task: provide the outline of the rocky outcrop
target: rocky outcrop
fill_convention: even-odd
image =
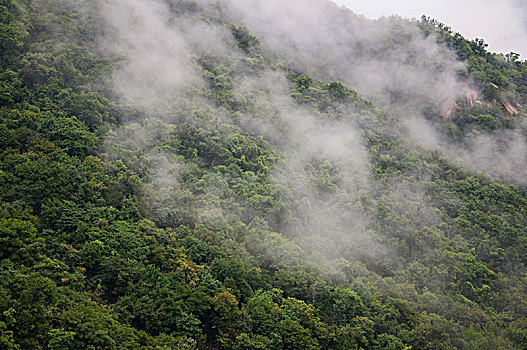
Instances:
[[[469,88],[465,92],[465,98],[467,106],[472,107],[475,105],[473,104],[481,104],[482,102],[478,99],[479,95],[477,91]]]
[[[448,100],[443,103],[440,108],[440,115],[444,120],[448,120],[455,112],[459,107],[458,103],[454,100]],[[477,91],[468,87],[465,91],[465,99],[466,105],[472,108],[476,104],[482,104],[483,102],[478,99],[479,95]]]
[[[513,106],[512,103],[506,100],[506,101],[503,102],[504,106],[508,113],[514,115],[519,114],[519,113],[518,109]]]
[[[485,100],[480,99],[479,93],[475,90],[471,88],[467,88],[465,92],[465,102],[467,107],[471,108],[478,104],[484,104],[489,106],[493,103],[497,103],[496,99],[490,102]],[[458,103],[454,100],[450,100],[443,103],[440,108],[440,116],[445,120],[449,120],[459,107]],[[512,115],[516,115],[521,112],[517,109],[522,107],[518,103],[516,107],[508,100],[503,99],[502,103],[504,108],[508,113]],[[500,90],[498,86],[492,83],[488,84],[498,90]]]
[[[448,120],[459,107],[459,105],[454,101],[447,101],[441,105],[440,110],[440,115],[444,120]]]

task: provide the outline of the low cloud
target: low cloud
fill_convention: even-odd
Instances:
[[[380,0],[367,1],[351,0],[331,0],[337,4],[346,6],[356,13],[365,15],[369,18],[377,18],[394,14],[409,18],[419,18],[423,15],[432,17],[452,27],[454,31],[459,32],[470,39],[483,38],[489,45],[490,50],[505,53],[513,51],[521,54],[523,59],[527,52],[527,4],[519,0],[466,0],[462,1],[448,0],[441,1],[425,0],[400,0],[396,1]]]
[[[110,53],[120,55],[125,62],[120,69],[115,72],[114,82],[116,89],[125,98],[127,102],[136,105],[149,105],[152,100],[173,99],[177,92],[195,79],[189,44],[185,39],[181,31],[177,30],[170,22],[168,7],[164,3],[154,0],[116,0],[103,3],[102,12],[113,35],[107,40],[105,47]]]
[[[285,2],[276,0],[262,1],[231,0],[225,2],[233,22],[243,24],[275,52],[284,56],[296,69],[312,75],[317,78],[337,80],[359,91],[362,95],[384,107],[403,107],[406,111],[415,109],[420,113],[424,108],[437,107],[445,101],[463,95],[466,86],[457,80],[457,72],[464,67],[450,50],[437,44],[433,36],[425,37],[415,25],[396,18],[386,19],[374,22],[340,9],[329,1],[307,0],[297,0]]]
[[[330,2],[314,0],[227,0],[220,2],[201,0],[197,6],[230,23],[246,26],[262,43],[262,47],[288,63],[296,72],[307,74],[319,79],[340,81],[386,109],[389,115],[401,119],[414,143],[435,148],[473,168],[485,171],[476,160],[495,154],[476,144],[496,144],[497,139],[475,141],[459,149],[444,145],[424,115],[465,94],[467,84],[456,79],[458,71],[464,68],[453,52],[438,44],[433,36],[425,37],[415,25],[399,18],[388,18],[372,21],[340,9]],[[363,143],[359,127],[345,118],[338,120],[323,117],[311,108],[297,105],[291,97],[292,90],[285,73],[270,66],[247,73],[236,69],[222,76],[231,91],[250,107],[236,113],[236,126],[248,135],[261,135],[281,153],[282,161],[275,167],[272,177],[273,185],[286,189],[292,217],[279,231],[285,232],[320,261],[361,252],[382,253],[382,249],[367,232],[370,221],[360,203],[362,194],[370,195],[374,192],[370,176],[372,169],[367,148]],[[168,0],[111,0],[102,7],[111,35],[105,43],[109,52],[122,58],[122,67],[115,72],[115,87],[127,103],[155,115],[157,105],[178,105],[186,120],[198,124],[187,111],[206,109],[213,118],[232,120],[226,108],[216,106],[199,86],[205,86],[195,58],[210,58],[214,65],[225,60],[237,68],[244,64],[243,54],[235,49],[234,40],[227,27],[184,12],[171,11]],[[193,207],[192,194],[178,186],[185,161],[165,154],[150,153],[144,148],[145,157],[150,159],[149,182],[143,195],[153,203],[147,210],[168,225],[191,222],[196,213],[184,209]],[[143,125],[132,126],[117,138],[132,150],[150,144],[155,137]],[[514,135],[514,147],[509,147],[503,168],[514,167],[516,155],[524,153],[523,139]],[[405,188],[392,193],[394,197],[415,193]],[[224,182],[218,181],[217,192],[223,195]],[[415,192],[417,203],[424,196],[420,190]],[[214,208],[209,209],[216,214],[225,208]],[[431,210],[427,215],[433,223]]]

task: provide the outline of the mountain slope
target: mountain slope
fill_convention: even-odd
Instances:
[[[416,23],[395,17],[372,22],[324,1],[180,1],[176,0],[48,1],[6,0],[0,3],[0,145],[0,344],[7,349],[189,349],[217,347],[227,349],[523,349],[527,341],[526,261],[527,193],[525,181],[524,61],[487,52],[482,41],[471,42],[427,17]],[[447,117],[442,112],[445,103],[452,111]],[[475,91],[477,97],[466,99],[467,91]]]

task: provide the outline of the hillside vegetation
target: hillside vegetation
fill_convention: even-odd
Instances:
[[[334,26],[336,53],[319,36],[305,42],[296,32],[308,30],[284,23],[293,36],[262,34],[255,20],[241,19],[233,9],[239,1],[143,0],[123,1],[39,0],[0,0],[0,349],[523,349],[527,349],[527,162],[526,145],[527,63],[514,54],[504,55],[489,52],[482,40],[471,41],[431,18],[410,21],[395,17],[372,22],[324,1],[296,0],[283,7],[320,3]],[[460,92],[431,96],[440,86],[426,80],[431,74],[400,73],[407,64],[442,77],[451,74]],[[436,62],[437,57],[420,51],[426,44],[452,61]],[[348,38],[358,35],[349,67],[340,65],[353,47]],[[371,57],[379,60],[370,72],[365,68]],[[352,31],[359,24],[375,36]]]

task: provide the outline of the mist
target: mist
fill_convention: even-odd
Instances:
[[[525,154],[525,140],[518,134],[510,136],[514,143],[507,147],[494,147],[502,138],[484,134],[462,145],[453,146],[442,141],[441,136],[426,116],[435,113],[438,117],[443,106],[464,97],[471,88],[470,82],[460,80],[457,73],[466,68],[448,48],[438,44],[435,35],[424,36],[415,24],[396,17],[371,21],[329,2],[314,0],[270,1],[240,0],[194,2],[187,10],[184,3],[157,0],[107,1],[101,7],[109,34],[102,44],[107,53],[120,58],[120,64],[113,77],[113,86],[124,104],[141,111],[142,121],[130,117],[129,123],[106,140],[106,151],[118,160],[122,148],[138,153],[136,169],[145,169],[148,181],[141,194],[149,205],[144,211],[167,226],[209,221],[219,222],[238,218],[256,232],[275,231],[285,235],[309,253],[312,261],[321,264],[336,263],[343,256],[350,258],[365,254],[371,257],[381,257],[389,253],[371,234],[371,215],[361,202],[363,197],[372,197],[378,194],[372,179],[373,168],[359,120],[362,112],[349,108],[343,112],[348,116],[359,114],[359,118],[321,118],[320,112],[309,106],[301,106],[292,99],[293,89],[285,71],[264,63],[257,69],[247,63],[246,56],[237,46],[230,29],[222,21],[244,26],[261,41],[261,54],[276,57],[295,72],[326,81],[340,81],[384,109],[389,118],[397,121],[397,131],[406,136],[409,147],[416,146],[440,151],[451,159],[473,169],[522,181],[520,176],[510,174],[527,166],[521,156]],[[233,197],[229,199],[232,207],[193,201],[191,192],[185,188],[183,175],[188,169],[184,159],[157,149],[163,133],[170,134],[170,127],[182,122],[189,123],[205,130],[219,130],[225,123],[247,136],[260,136],[281,155],[271,174],[272,185],[281,192],[290,212],[278,227],[261,220],[257,210]],[[426,202],[425,190],[402,183],[393,185],[388,200],[414,198],[407,208],[417,223],[425,212],[422,224],[433,225],[436,221],[431,202],[418,211],[411,203]],[[212,76],[221,78],[220,82],[247,107],[234,112],[215,103],[206,91]],[[230,197],[228,186],[221,173],[208,172],[203,178],[210,183],[210,198]],[[202,60],[224,67],[212,73]],[[273,257],[273,243],[268,243],[267,254]],[[488,162],[503,153],[499,164]],[[229,70],[228,64],[241,69]]]
[[[172,3],[153,0],[116,1],[105,2],[101,8],[110,35],[103,41],[104,50],[109,54],[120,58],[120,67],[114,72],[113,85],[124,104],[140,110],[141,120],[130,115],[129,122],[105,141],[105,149],[112,159],[119,159],[122,152],[137,154],[131,168],[144,173],[148,180],[141,194],[147,204],[144,211],[165,225],[209,221],[232,217],[241,211],[206,203],[196,203],[184,185],[182,175],[186,170],[185,162],[179,157],[155,150],[159,140],[169,136],[172,123],[187,122],[208,130],[213,130],[223,123],[233,123],[224,107],[215,106],[200,92],[205,89],[207,77],[200,66],[199,59],[203,57],[218,62],[226,60],[240,66],[245,64],[244,55],[237,48],[231,33],[225,28],[200,19],[191,12],[170,10]],[[339,259],[345,251],[377,252],[383,250],[365,233],[370,222],[359,204],[360,195],[370,191],[369,164],[368,155],[357,125],[346,121],[321,120],[316,111],[298,106],[291,97],[293,91],[285,72],[268,67],[257,72],[230,72],[226,82],[232,87],[233,92],[245,100],[250,107],[237,113],[236,119],[242,132],[251,135],[261,135],[284,156],[274,168],[271,175],[274,186],[285,189],[286,199],[293,209],[292,216],[279,227],[272,228],[289,237],[312,256],[312,261],[322,264]],[[258,230],[270,229],[247,204],[239,203],[237,207],[246,205],[242,212],[251,213],[245,224]],[[210,173],[205,176],[211,183],[212,198],[228,194],[217,174]],[[197,109],[206,111],[206,120],[195,119],[190,112]],[[200,2],[198,8],[214,10],[213,2]],[[268,255],[274,256],[270,244]]]
[[[0,247],[2,282],[1,341],[12,348],[102,348],[361,349],[523,349],[526,331],[527,296],[527,122],[523,105],[527,105],[527,61],[519,61],[517,55],[490,54],[481,41],[469,41],[431,19],[409,20],[395,15],[372,20],[327,0],[10,0],[1,2],[0,69],[0,159]]]
[[[267,72],[258,77],[245,80],[240,89],[250,95],[250,91],[265,91],[265,104],[272,106],[275,119],[265,122],[260,117],[249,114],[241,116],[246,129],[264,135],[283,153],[281,162],[273,170],[273,183],[288,189],[294,211],[293,217],[282,230],[308,251],[312,252],[312,260],[322,264],[342,256],[344,250],[359,252],[374,252],[380,249],[372,239],[365,234],[370,220],[359,204],[360,196],[371,191],[370,174],[371,165],[358,125],[348,120],[339,121],[323,119],[309,108],[299,106],[290,98],[292,90],[284,74],[275,72]]]
[[[430,115],[438,117],[444,113],[445,106],[451,106],[458,100],[475,93],[480,100],[472,82],[460,79],[458,73],[467,69],[451,50],[439,43],[434,35],[424,36],[414,23],[395,16],[383,18],[372,21],[329,2],[313,0],[277,1],[246,1],[230,0],[225,5],[232,21],[243,23],[275,52],[279,52],[297,70],[319,78],[341,81],[381,107],[390,115],[403,125],[407,136],[414,145],[432,150],[438,149],[446,156],[464,166],[501,179],[512,179],[516,183],[525,184],[526,162],[523,150],[527,148],[521,133],[512,131],[513,137],[484,132],[478,137],[469,137],[465,142],[454,145],[444,139],[436,129]],[[514,4],[507,2],[497,9],[511,14]],[[479,10],[490,14],[491,5]],[[484,140],[487,147],[477,146]]]
[[[482,38],[488,43],[491,51],[504,53],[515,52],[519,53],[524,57],[527,53],[527,30],[525,24],[527,17],[527,6],[523,1],[517,0],[482,0],[456,1],[450,0],[438,2],[429,0],[425,1],[406,0],[390,1],[381,0],[369,1],[345,0],[333,0],[336,4],[346,6],[356,13],[374,19],[384,16],[397,15],[409,18],[419,18],[423,15],[430,16],[451,27],[454,31],[459,32],[469,39]]]
[[[290,62],[298,69],[316,77],[340,81],[360,92],[364,97],[384,106],[400,106],[416,108],[423,108],[425,104],[432,103],[437,106],[444,101],[463,95],[465,86],[457,80],[457,72],[463,68],[451,51],[437,44],[434,36],[424,37],[416,26],[399,18],[389,18],[374,22],[341,9],[329,2],[313,0],[297,0],[284,3],[276,0],[266,1],[233,1],[226,2],[233,21],[242,23],[266,43],[273,51],[283,53]]]
[[[168,8],[164,4],[154,0],[147,1],[142,0],[104,2],[101,10],[114,35],[106,44],[108,50],[124,57],[126,63],[115,73],[114,82],[116,89],[131,103],[139,105],[144,104],[153,99],[172,99],[176,93],[190,83],[194,78],[189,46],[181,32],[169,25]]]

